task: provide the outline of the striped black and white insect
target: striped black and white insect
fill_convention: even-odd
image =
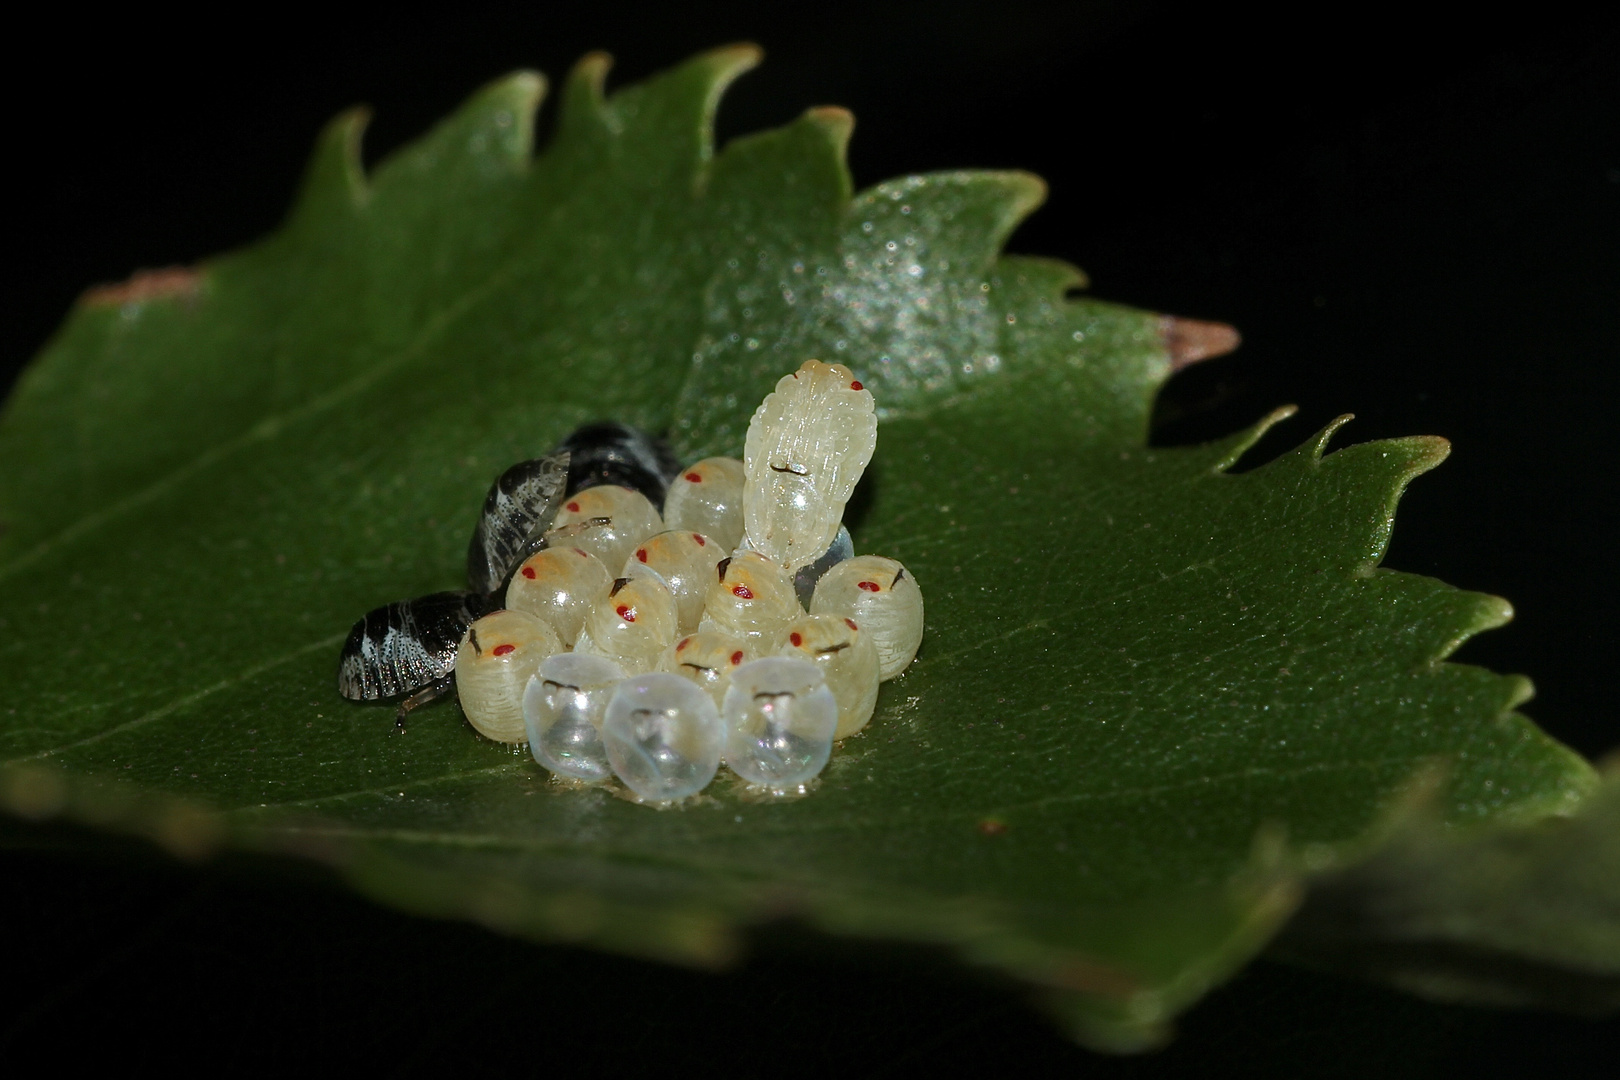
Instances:
[[[680,472],[680,463],[663,440],[630,426],[615,422],[599,422],[580,427],[560,443],[555,453],[569,453],[568,494],[596,486],[615,485],[641,492],[656,510],[662,511],[669,485]]]
[[[516,464],[499,476],[488,493],[468,551],[468,590],[438,593],[385,605],[369,612],[353,625],[341,652],[337,688],[344,697],[358,701],[380,701],[402,697],[395,720],[401,725],[412,710],[453,692],[456,649],[470,624],[502,605],[506,582],[516,567],[545,544],[545,536],[566,493],[569,458],[567,451]]]
[[[642,493],[655,507],[661,506],[670,481],[679,471],[679,463],[662,440],[624,424],[601,422],[576,429],[548,456],[518,463],[502,473],[489,490],[468,550],[468,590],[442,593],[388,604],[369,612],[354,625],[342,649],[337,686],[343,697],[362,702],[400,699],[396,718],[400,726],[412,710],[454,692],[457,648],[471,623],[503,606],[507,583],[520,564],[544,547],[565,497],[587,488],[614,484]],[[609,522],[604,517],[571,525],[569,532]]]

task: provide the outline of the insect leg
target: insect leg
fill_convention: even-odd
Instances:
[[[454,693],[455,689],[455,681],[453,672],[435,680],[420,690],[406,698],[400,703],[396,715],[396,726],[399,731],[404,732],[406,718],[415,709]]]

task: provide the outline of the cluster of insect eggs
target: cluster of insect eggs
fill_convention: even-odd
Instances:
[[[898,561],[855,555],[839,519],[875,438],[855,442],[853,465],[845,456],[819,459],[754,431],[777,421],[766,407],[751,426],[748,459],[709,458],[682,469],[669,488],[662,514],[638,491],[610,484],[583,490],[567,498],[549,535],[566,539],[550,544],[521,563],[508,585],[503,609],[484,616],[467,628],[454,665],[463,711],[482,735],[504,742],[527,743],[538,762],[555,774],[588,783],[616,776],[643,800],[667,801],[700,792],[724,763],[749,783],[780,789],[805,784],[826,765],[833,742],[863,729],[873,713],[880,681],[899,675],[914,658],[922,636],[922,597],[914,579]],[[755,496],[799,495],[808,484],[826,477],[821,494],[831,494],[807,526],[800,520],[779,527]],[[870,411],[870,395],[842,369],[818,364],[782,381],[822,377]],[[794,477],[789,485],[751,485],[750,468]],[[835,455],[850,455],[838,439],[816,432]],[[793,566],[793,558],[814,551],[818,557]],[[803,517],[803,498],[789,509]],[[775,541],[779,558],[763,553]]]

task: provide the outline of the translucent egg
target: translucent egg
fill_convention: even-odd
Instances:
[[[816,586],[830,568],[854,556],[853,541],[847,529],[841,525],[830,547],[811,563],[801,567],[795,572],[793,580],[796,595],[802,605],[808,608],[812,600]]]
[[[503,743],[522,743],[527,737],[523,716],[522,698],[526,684],[544,659],[562,651],[563,645],[550,625],[531,615],[513,610],[497,610],[470,624],[457,650],[455,668],[457,690],[463,710],[470,724],[482,735]]]
[[[874,400],[844,365],[808,360],[795,372],[782,378],[752,416],[745,442],[744,525],[750,546],[793,571],[812,562],[833,543],[848,499],[874,453],[877,433]]]
[[[558,546],[540,551],[523,562],[508,584],[505,602],[508,608],[534,615],[552,626],[565,646],[572,647],[579,637],[584,619],[594,599],[608,590],[612,582],[611,574],[598,558],[582,548],[570,546]]]
[[[556,775],[592,782],[606,780],[612,771],[600,735],[606,707],[617,685],[626,677],[622,668],[607,658],[562,652],[543,661],[528,683],[521,701],[525,727],[533,758]]]
[[[828,761],[838,720],[838,705],[823,676],[822,669],[809,661],[787,657],[768,657],[746,663],[734,671],[722,712],[725,726],[725,761],[733,771],[752,783],[778,788],[802,784],[817,776]]]
[[[614,774],[645,801],[665,801],[687,797],[701,791],[713,778],[718,769],[726,733],[712,699],[699,686],[673,673],[656,672],[626,679],[615,690],[607,706],[602,727],[603,742]]]
[[[664,506],[664,519],[668,528],[696,532],[706,536],[727,552],[735,550],[743,535],[743,493],[745,474],[743,463],[735,458],[713,457],[704,459],[682,470],[669,487]]]
[[[638,568],[647,567],[659,573],[670,587],[676,599],[680,634],[690,634],[696,630],[702,615],[709,586],[716,576],[716,567],[726,553],[717,543],[700,533],[681,530],[669,530],[652,536],[636,547],[625,563],[622,576],[630,577]]]
[[[703,631],[680,638],[664,652],[659,661],[659,670],[673,673],[688,679],[706,690],[719,708],[730,685],[730,675],[738,666],[757,657],[754,647],[739,636],[719,631]]]
[[[551,535],[559,537],[559,546],[578,546],[596,555],[609,569],[617,569],[641,541],[663,530],[662,518],[647,497],[639,492],[615,485],[602,485],[577,492],[566,499],[556,517]],[[608,524],[592,524],[598,518],[608,518]]]
[[[879,661],[875,645],[870,635],[862,631],[854,619],[824,614],[803,616],[788,626],[779,655],[799,658],[816,664],[821,670],[838,703],[838,723],[834,738],[842,739],[864,728],[873,714],[879,685]]]
[[[758,552],[743,551],[717,564],[716,573],[708,588],[700,629],[726,631],[771,647],[787,624],[804,613],[798,601],[788,574],[780,565]]]
[[[900,674],[913,661],[923,635],[924,607],[920,589],[915,579],[898,561],[875,555],[861,555],[845,561],[830,569],[818,584],[810,606],[811,613],[837,615],[854,619],[875,643],[880,665],[880,678],[886,680]]]
[[[607,590],[597,595],[584,621],[583,630],[575,646],[576,651],[610,658],[632,675],[653,671],[661,654],[677,637],[677,610],[673,593],[657,574],[649,573],[644,576],[616,579]]]

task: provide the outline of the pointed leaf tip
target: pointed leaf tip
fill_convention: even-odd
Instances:
[[[1199,361],[1221,356],[1235,351],[1241,343],[1240,333],[1230,324],[1165,315],[1160,319],[1160,337],[1171,359],[1172,370],[1179,370]]]
[[[842,147],[846,146],[852,134],[855,123],[854,114],[848,109],[837,106],[818,106],[807,109],[804,115],[807,120],[824,129],[834,143]]]
[[[90,288],[80,297],[80,303],[87,307],[119,307],[129,304],[139,304],[154,300],[193,300],[200,289],[202,274],[198,271],[189,267],[172,266],[153,270],[138,270],[122,283],[98,285]]]

